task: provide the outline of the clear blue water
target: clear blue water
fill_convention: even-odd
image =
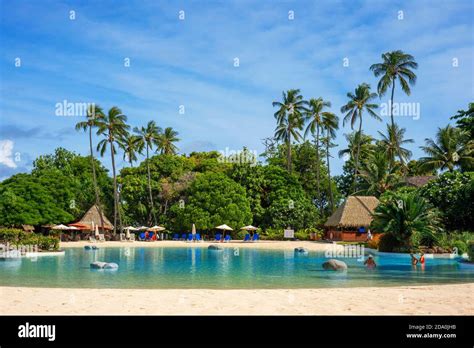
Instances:
[[[204,247],[160,248],[124,247],[120,248],[102,248],[96,251],[90,251],[79,248],[67,249],[65,256],[39,257],[34,260],[25,258],[20,261],[0,261],[0,285],[5,286],[98,288],[212,288],[216,289],[247,288],[307,288],[373,286],[418,285],[426,284],[474,282],[474,269],[461,269],[455,260],[427,259],[425,267],[412,268],[409,257],[381,256],[374,257],[378,267],[374,270],[367,270],[359,260],[352,258],[343,259],[348,265],[348,271],[343,273],[324,271],[321,266],[327,259],[321,254],[310,252],[307,256],[295,255],[294,251],[241,249],[237,253],[231,248],[220,251],[211,251]],[[114,262],[120,265],[118,270],[90,270],[90,263],[94,261]]]

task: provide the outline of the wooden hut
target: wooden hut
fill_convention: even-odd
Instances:
[[[324,226],[326,227],[325,238],[334,241],[366,241],[367,239],[369,227],[372,220],[372,214],[379,203],[379,200],[373,196],[349,196],[345,202],[330,216]],[[374,231],[371,231],[372,236],[376,238]]]
[[[73,226],[81,230],[88,230],[92,232],[93,226],[98,226],[99,230],[113,230],[113,226],[107,217],[103,213],[102,209],[102,213],[104,225],[102,227],[98,206],[94,204],[84,215],[79,221],[68,225]]]

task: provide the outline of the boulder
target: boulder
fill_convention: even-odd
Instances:
[[[91,250],[92,248],[92,246],[87,245],[83,247],[85,248],[83,249],[87,250]]]
[[[92,245],[92,250],[98,250],[99,248],[98,247],[94,245],[93,247]]]
[[[333,271],[346,271],[347,269],[347,264],[344,262],[339,260],[333,259],[331,259],[323,263],[322,267],[324,268],[322,269]]]
[[[98,261],[94,262],[93,261],[90,265],[90,268],[95,269],[103,269],[107,263]]]
[[[298,254],[308,254],[308,250],[302,247],[298,247],[294,249],[294,252]]]
[[[104,267],[102,268],[107,269],[117,269],[119,268],[118,264],[114,263],[106,263]]]
[[[222,247],[218,245],[209,245],[208,250],[223,250],[223,247]]]

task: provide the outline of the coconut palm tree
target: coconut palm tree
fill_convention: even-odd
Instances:
[[[102,228],[104,227],[104,223],[102,210],[100,202],[100,198],[99,189],[97,182],[94,153],[93,150],[92,129],[98,126],[98,120],[104,117],[102,108],[98,105],[93,104],[88,108],[85,121],[78,122],[75,126],[76,131],[88,131],[89,135],[89,142],[91,162],[93,182],[95,194],[96,205],[97,205],[100,217],[101,227]]]
[[[404,137],[406,130],[405,128],[401,128],[396,124],[391,125],[387,123],[387,133],[386,135],[379,131],[381,137],[380,144],[385,148],[385,155],[389,158],[391,168],[394,164],[397,155],[403,168],[405,168],[406,161],[410,159],[412,152],[402,146],[405,144],[414,143],[414,139],[404,139]]]
[[[343,125],[350,120],[352,130],[357,120],[359,120],[359,134],[362,134],[362,127],[363,115],[364,109],[372,117],[377,120],[381,120],[379,116],[375,113],[374,109],[378,108],[377,104],[370,103],[370,101],[376,98],[378,94],[370,92],[370,84],[362,83],[355,89],[355,93],[349,92],[346,96],[350,99],[345,105],[341,107],[341,112],[345,114],[343,121]],[[353,192],[355,189],[356,178],[359,162],[360,144],[358,143],[354,163]]]
[[[321,202],[320,183],[320,132],[322,125],[323,117],[328,117],[330,113],[326,111],[322,111],[326,108],[332,107],[330,101],[324,101],[321,97],[316,99],[313,98],[308,101],[308,109],[304,115],[306,121],[309,121],[304,134],[305,138],[310,132],[312,134],[315,140],[316,152],[316,169],[317,191],[319,201]],[[320,209],[321,215],[323,212],[323,208],[321,203]]]
[[[105,138],[100,141],[97,146],[97,152],[98,150],[103,157],[109,144],[110,149],[112,165],[114,192],[114,234],[116,233],[117,223],[117,216],[118,214],[119,228],[120,232],[122,228],[121,216],[119,206],[115,160],[116,149],[115,145],[120,137],[125,137],[130,126],[126,124],[127,116],[123,114],[120,108],[115,106],[110,109],[106,115],[98,120],[97,128],[98,127],[97,135],[103,135]]]
[[[154,146],[159,147],[159,141],[162,130],[160,127],[158,127],[154,121],[149,121],[146,127],[142,127],[140,128],[136,127],[132,130],[140,137],[140,145],[146,148],[146,159],[148,179],[148,187],[150,204],[150,208],[149,221],[153,216],[154,223],[157,223],[154,209],[154,205],[151,184],[151,177],[149,155],[149,151],[153,149]]]
[[[474,141],[468,137],[468,133],[459,129],[449,125],[444,128],[439,128],[436,136],[436,140],[428,139],[430,138],[425,139],[426,146],[419,147],[428,155],[419,159],[419,164],[422,170],[448,170],[452,173],[456,167],[462,170],[471,170],[474,166]]]
[[[291,146],[292,138],[298,141],[301,139],[300,131],[302,130],[304,123],[303,115],[307,111],[306,106],[308,102],[304,101],[299,89],[292,89],[282,93],[282,102],[275,101],[272,103],[273,107],[278,107],[278,111],[273,114],[277,120],[277,126],[275,130],[275,136],[276,140],[285,142],[287,147],[287,168],[290,174],[292,170],[291,161]]]
[[[178,152],[178,148],[177,147],[174,143],[179,141],[180,139],[176,136],[178,136],[178,132],[174,130],[170,127],[166,127],[164,131],[159,137],[158,148],[161,154],[170,155],[176,154]]]
[[[365,187],[362,191],[366,194],[370,195],[374,195],[378,197],[385,192],[389,190],[393,190],[403,185],[403,184],[400,178],[399,164],[395,165],[391,163],[385,152],[380,149],[374,152],[363,164],[359,175],[365,182]]]
[[[334,210],[334,200],[332,188],[330,169],[330,147],[334,145],[330,141],[336,137],[336,131],[339,126],[339,118],[335,114],[331,113],[324,113],[321,125],[322,129],[326,131],[326,137],[324,140],[326,147],[326,152],[328,175],[328,187],[330,202],[331,210],[331,214]]]
[[[347,147],[339,151],[338,154],[339,158],[347,157],[350,160],[354,161],[357,150],[357,146],[360,145],[360,158],[364,159],[368,157],[372,153],[374,149],[374,145],[372,143],[374,139],[369,135],[356,131],[348,134],[344,134],[347,143]]]
[[[133,162],[137,160],[137,154],[142,154],[142,152],[144,147],[140,137],[136,135],[130,134],[126,134],[125,136],[118,139],[118,144],[120,148],[124,151],[123,159],[130,163],[130,166],[133,167]]]
[[[395,50],[397,51],[388,52],[381,55],[382,63],[373,64],[369,69],[374,72],[375,77],[381,77],[378,83],[377,89],[380,97],[385,94],[389,87],[391,87],[391,104],[390,109],[391,125],[394,126],[393,108],[395,84],[398,79],[402,89],[407,95],[411,95],[410,85],[414,85],[416,83],[417,75],[410,69],[417,69],[418,65],[415,61],[413,56],[407,54],[400,50]]]

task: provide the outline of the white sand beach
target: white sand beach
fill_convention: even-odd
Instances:
[[[468,284],[420,286],[318,289],[233,290],[179,289],[153,290],[119,289],[81,289],[0,287],[0,313],[6,315],[158,315],[474,315],[474,283]]]

